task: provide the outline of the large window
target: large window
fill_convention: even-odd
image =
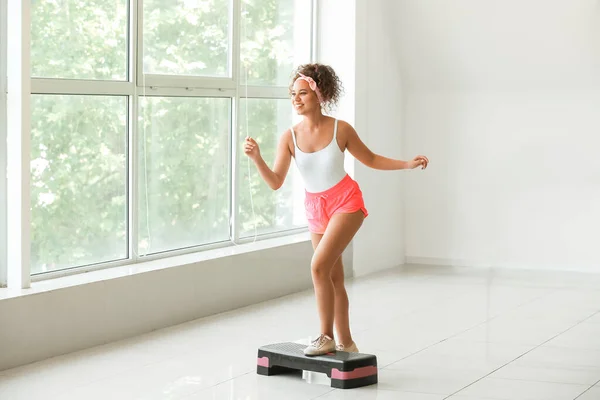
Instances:
[[[278,137],[295,121],[287,86],[293,67],[312,60],[312,0],[36,0],[31,2],[31,74],[32,78],[30,170],[31,182],[31,273],[35,276],[52,276],[70,269],[85,270],[248,241],[261,236],[292,232],[305,227],[302,185],[293,166],[285,184],[277,193],[268,188],[243,153],[243,139],[248,133],[259,140],[263,157],[272,166]]]

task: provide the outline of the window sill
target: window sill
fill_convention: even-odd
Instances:
[[[23,289],[0,288],[0,300],[9,299],[71,287],[103,281],[170,268],[174,268],[191,264],[214,259],[259,251],[272,248],[310,241],[310,233],[306,231],[300,233],[261,240],[256,242],[202,251],[127,265],[114,267],[45,280],[31,283],[31,288]]]

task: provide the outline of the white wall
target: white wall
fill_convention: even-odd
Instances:
[[[372,151],[390,158],[402,158],[403,151],[401,147],[402,129],[403,83],[399,71],[400,64],[396,44],[396,16],[388,11],[396,0],[356,0],[356,96],[355,100],[356,114],[356,128],[361,138]],[[403,193],[403,178],[407,171],[381,171],[369,169],[357,161],[355,167],[355,176],[362,189],[369,214],[357,236],[354,245],[354,269],[356,277],[403,264],[405,256],[404,252],[403,215],[404,206]]]
[[[355,100],[356,84],[356,69],[354,61],[356,57],[355,30],[355,0],[322,0],[318,2],[317,21],[317,44],[316,61],[331,66],[335,71],[342,83],[343,93],[338,105],[330,114],[335,117],[354,125],[356,120]],[[351,177],[355,177],[354,158],[346,151],[345,164],[345,169]],[[354,258],[350,247],[345,253],[348,258]],[[335,23],[331,23],[332,18],[336,19]]]
[[[351,123],[356,129],[360,137],[373,151],[389,157],[400,157],[401,127],[401,83],[398,71],[399,64],[393,41],[394,19],[387,12],[390,0],[319,0],[319,35],[318,61],[332,66],[342,81],[345,90],[343,99],[334,115]],[[356,236],[351,249],[354,277],[401,265],[404,260],[402,229],[402,172],[374,171],[367,168],[347,153],[346,169],[358,182],[363,192],[369,216]]]
[[[336,109],[331,111],[332,116],[354,124],[356,116],[354,99],[356,87],[355,82],[355,65],[354,61],[356,52],[354,36],[355,28],[355,11],[354,0],[322,0],[318,2],[317,14],[317,27],[316,62],[330,65],[335,71],[342,83],[344,92]],[[350,243],[343,255],[345,277],[355,276],[354,251],[355,243]],[[353,178],[355,174],[353,158],[346,152],[345,169]],[[335,17],[335,25],[329,22]]]
[[[598,45],[600,38],[600,0],[451,0],[398,0],[388,3],[394,7],[387,11],[394,15],[396,51],[400,56],[402,72],[407,88],[417,90],[433,89],[482,90],[530,89],[543,91],[552,88],[570,89],[596,87],[600,84],[600,49]]]
[[[407,176],[405,225],[407,261],[444,264],[577,270],[600,272],[600,156],[600,0],[452,0],[402,0],[395,3],[397,49],[405,82],[404,154],[425,153],[430,157],[430,167],[425,173],[412,173]]]
[[[6,93],[6,71],[7,27],[6,23],[7,11],[7,0],[0,0],[0,287],[6,286],[7,282],[7,252],[6,245],[7,233],[6,229],[7,221],[7,195],[7,176],[6,129],[6,122],[7,118],[6,111],[6,102],[7,98]]]
[[[320,0],[318,4],[317,19],[318,32],[317,43],[317,61],[332,66],[342,83],[344,92],[337,108],[331,113],[336,117],[354,124],[356,117],[355,102],[356,82],[356,67],[354,62],[356,58],[355,21],[356,16],[355,9],[355,0]],[[353,172],[353,163],[349,163],[349,167]]]

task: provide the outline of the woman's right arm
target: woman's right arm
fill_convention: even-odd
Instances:
[[[287,130],[280,138],[277,149],[273,170],[271,170],[262,157],[257,142],[253,139],[249,137],[246,138],[245,147],[245,153],[255,164],[261,176],[271,189],[276,190],[280,188],[284,182],[290,166],[292,157],[289,146],[289,143],[291,139],[291,131]]]

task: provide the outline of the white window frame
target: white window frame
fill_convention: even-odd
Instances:
[[[126,259],[44,273],[30,277],[32,282],[113,267],[147,261],[253,241],[254,237],[242,239],[239,237],[238,214],[238,176],[241,170],[237,164],[237,141],[240,100],[246,98],[289,99],[288,87],[274,87],[246,86],[239,78],[241,28],[240,23],[242,4],[241,0],[232,0],[230,20],[230,60],[229,77],[222,78],[157,75],[143,73],[143,0],[129,0],[130,23],[128,27],[129,32],[128,53],[128,75],[126,81],[105,81],[66,79],[31,78],[31,94],[105,95],[128,96],[128,183],[128,254]],[[139,99],[145,96],[222,97],[231,98],[231,125],[229,131],[229,159],[230,171],[229,175],[230,223],[230,241],[207,244],[155,254],[141,256],[136,254],[138,231],[138,202],[137,183],[138,175],[137,168],[139,156],[137,149],[139,133],[137,127]],[[307,0],[311,9],[310,60],[315,61],[316,49],[316,18],[317,0]],[[260,234],[256,238],[265,239],[307,231],[306,227],[265,234]],[[29,226],[23,239],[30,245]],[[30,265],[22,270],[29,277]],[[26,1],[28,8],[30,2]]]
[[[11,57],[7,59],[7,128],[6,132],[7,142],[7,169],[7,197],[7,228],[10,233],[7,237],[6,243],[7,251],[7,283],[9,288],[28,288],[30,284],[30,203],[30,90],[31,85],[30,72],[30,1],[8,1],[6,14],[7,22],[7,36],[12,39],[7,41],[7,52]]]
[[[7,103],[7,62],[7,0],[0,0],[0,287],[5,287],[7,284],[7,178],[7,135],[7,129],[6,125],[7,115],[6,111]]]

